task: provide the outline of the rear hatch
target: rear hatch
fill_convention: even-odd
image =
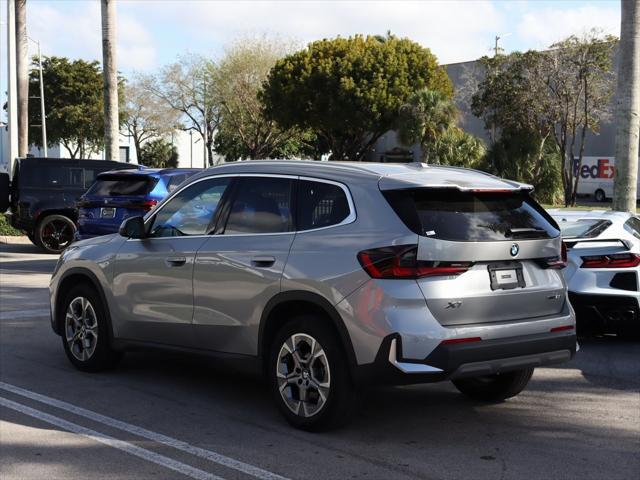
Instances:
[[[564,267],[559,231],[554,221],[525,191],[517,189],[473,191],[454,188],[410,188],[382,191],[388,201],[407,226],[419,235],[416,257],[418,264],[423,266],[417,280],[432,314],[442,325],[449,326],[502,322],[541,317],[557,314],[563,310],[565,299],[563,278],[558,269]]]
[[[158,201],[149,198],[149,194],[157,184],[158,179],[150,176],[123,174],[101,174],[85,194],[81,198],[77,204],[79,209],[78,226],[80,235],[102,235],[116,232],[123,220],[130,217],[145,215]]]

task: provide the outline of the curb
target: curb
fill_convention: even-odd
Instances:
[[[0,244],[30,244],[32,243],[27,236],[0,236]]]

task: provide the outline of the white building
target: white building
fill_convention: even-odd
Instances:
[[[207,166],[205,160],[205,151],[201,136],[196,133],[181,131],[176,131],[167,139],[177,148],[180,168],[202,168]],[[120,161],[137,164],[138,160],[133,140],[124,130],[120,136]],[[9,134],[5,124],[0,129],[0,171],[9,171]],[[48,147],[48,158],[71,158],[70,153],[61,143]],[[29,155],[40,157],[44,156],[44,152],[39,147],[31,146]],[[91,159],[104,159],[104,150],[90,155]],[[223,161],[222,157],[214,155],[214,163],[219,163]]]

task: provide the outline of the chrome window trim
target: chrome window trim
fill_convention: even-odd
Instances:
[[[228,173],[208,176],[201,178],[189,183],[174,191],[168,196],[153,210],[148,213],[144,220],[145,226],[150,219],[156,215],[177,195],[184,190],[202,181],[233,177],[259,177],[284,178],[325,183],[337,186],[342,189],[346,196],[349,208],[349,214],[339,223],[332,225],[310,229],[302,230],[295,230],[287,232],[259,233],[227,234],[217,235],[222,237],[278,235],[284,235],[319,231],[346,225],[355,222],[357,215],[351,192],[347,186],[341,182],[320,178],[295,175],[290,174],[250,173]],[[150,237],[143,239],[127,239],[127,241],[140,241],[187,238],[209,238],[215,236],[211,234],[204,234],[200,235],[190,235],[179,237]]]

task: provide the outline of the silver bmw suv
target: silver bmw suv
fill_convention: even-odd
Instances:
[[[211,168],[187,181],[145,216],[125,219],[119,233],[75,243],[61,255],[50,284],[52,328],[60,337],[69,360],[80,370],[97,371],[114,366],[125,350],[143,347],[166,347],[235,360],[267,378],[279,409],[293,426],[311,430],[335,426],[352,417],[361,388],[372,383],[409,384],[450,380],[462,393],[482,401],[500,401],[518,394],[529,383],[534,367],[567,361],[576,353],[575,320],[560,270],[566,264],[559,231],[553,219],[528,195],[531,187],[472,170],[421,165],[276,161],[250,161]]]

